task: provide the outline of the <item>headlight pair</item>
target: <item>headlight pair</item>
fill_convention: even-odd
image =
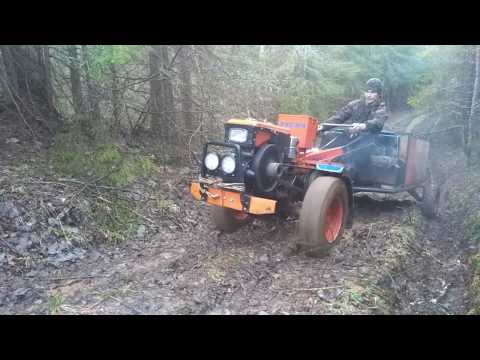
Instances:
[[[220,159],[218,155],[210,152],[205,156],[204,163],[207,169],[211,171],[215,170],[220,166],[223,172],[227,174],[231,174],[235,171],[236,165],[235,158],[231,155],[227,155],[223,157],[220,164]]]

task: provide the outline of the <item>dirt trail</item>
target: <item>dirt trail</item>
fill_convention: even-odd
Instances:
[[[159,226],[159,232],[141,241],[132,240],[116,248],[104,245],[89,250],[84,258],[70,265],[57,268],[47,265],[26,271],[4,272],[0,275],[0,314],[42,314],[49,313],[72,314],[373,314],[449,314],[466,312],[465,283],[469,274],[465,265],[464,245],[442,219],[426,222],[419,216],[414,203],[407,196],[359,195],[356,200],[356,218],[354,227],[346,232],[345,237],[329,257],[320,260],[290,251],[296,224],[293,220],[281,223],[256,221],[232,235],[216,232],[208,216],[209,207],[189,197],[188,182],[184,180],[177,202],[182,230]],[[457,152],[442,154],[443,162],[459,162]],[[442,176],[446,170],[441,161],[436,161],[436,172]],[[165,179],[153,179],[160,184]]]
[[[254,223],[234,234],[228,235],[215,232],[209,220],[204,220],[209,208],[186,198],[184,205],[192,226],[184,231],[164,231],[143,242],[129,242],[126,246],[114,249],[103,247],[91,251],[87,258],[73,265],[56,270],[47,267],[18,276],[7,284],[7,293],[12,294],[19,288],[30,290],[22,297],[9,296],[0,309],[0,313],[49,313],[53,311],[66,314],[350,314],[391,313],[441,313],[445,307],[447,313],[462,313],[463,307],[458,304],[449,305],[463,289],[455,287],[460,281],[462,263],[452,247],[449,238],[445,236],[433,242],[437,234],[445,234],[440,221],[429,224],[426,232],[428,236],[416,241],[415,247],[406,251],[398,244],[399,239],[392,231],[414,212],[415,205],[407,200],[364,196],[357,198],[357,216],[354,228],[348,231],[343,241],[328,258],[314,259],[287,251],[295,232],[295,223]],[[52,309],[54,299],[61,299],[57,309]],[[445,284],[448,291],[441,295]],[[426,254],[419,254],[421,248]]]
[[[458,239],[458,234],[453,233],[444,227],[440,221],[433,221],[426,224],[425,235],[417,240],[417,245],[421,252],[411,257],[402,259],[401,264],[395,271],[394,279],[404,292],[404,297],[401,302],[396,305],[395,311],[401,314],[465,314],[468,310],[467,294],[465,285],[469,278],[469,270],[466,264],[466,257],[464,253],[464,245]]]
[[[201,204],[186,201],[193,209],[190,217],[199,222],[193,228],[183,232],[163,232],[143,243],[130,243],[125,247],[112,250],[107,248],[92,252],[83,262],[55,271],[44,270],[26,274],[11,285],[11,292],[19,287],[31,290],[30,296],[16,303],[11,301],[2,308],[4,313],[44,313],[49,311],[49,299],[55,296],[62,298],[61,313],[123,313],[160,314],[183,313],[187,314],[220,313],[250,314],[263,313],[364,313],[369,311],[351,304],[350,295],[360,291],[362,277],[377,276],[374,262],[361,241],[354,241],[353,233],[360,239],[368,234],[368,225],[358,225],[347,236],[347,240],[331,257],[323,259],[312,259],[299,254],[291,254],[286,251],[294,231],[294,223],[285,223],[280,225],[255,223],[230,236],[213,231],[210,221],[205,222],[202,218],[208,210]],[[387,233],[390,225],[387,220],[396,220],[412,205],[408,202],[390,202],[388,206],[384,203],[365,198],[359,202],[359,223],[369,222],[373,214],[382,212],[382,219],[385,223],[377,223],[375,234]],[[385,252],[385,244],[379,236],[370,240],[369,250],[377,253]]]

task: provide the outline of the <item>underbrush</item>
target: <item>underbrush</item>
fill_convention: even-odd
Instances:
[[[480,254],[479,250],[480,244],[480,184],[478,180],[480,173],[480,167],[476,166],[470,170],[464,182],[453,187],[449,194],[449,199],[447,211],[448,218],[452,221],[456,229],[460,229],[459,234],[465,241],[467,245],[473,246],[476,250],[469,260],[471,266],[472,278],[469,288],[471,304],[470,314],[480,315]]]
[[[327,304],[330,313],[338,315],[355,314],[380,314],[384,315],[391,314],[391,295],[389,291],[367,280],[356,282],[346,281],[339,295],[333,303]]]
[[[110,243],[115,244],[123,242],[129,238],[134,237],[137,232],[139,227],[142,223],[140,218],[126,200],[118,199],[111,201],[105,199],[102,201],[97,201],[92,207],[91,211],[94,222],[101,234],[104,240]]]
[[[424,219],[420,211],[416,206],[408,210],[401,223],[392,227],[387,235],[386,247],[386,251],[384,259],[385,264],[388,268],[392,269],[398,266],[402,258],[403,257],[408,255],[411,250],[416,248],[415,241],[420,235],[423,230],[424,224]]]
[[[472,281],[470,287],[471,304],[471,308],[468,314],[480,315],[480,253],[478,253],[471,257],[470,261],[473,271]]]
[[[55,172],[63,177],[77,180],[94,187],[98,185],[124,188],[130,186],[139,178],[151,175],[156,169],[151,157],[121,146],[110,137],[98,135],[94,137],[86,135],[79,126],[71,126],[68,130],[57,136],[55,143],[49,153]],[[102,239],[112,243],[119,243],[135,235],[142,222],[136,210],[136,203],[124,198],[107,194],[92,199],[88,214]]]
[[[424,230],[425,221],[418,208],[409,208],[402,218],[402,221],[388,229],[382,230],[373,235],[373,226],[363,235],[354,241],[361,241],[366,250],[365,257],[369,253],[376,261],[375,270],[372,274],[354,282],[346,281],[344,288],[337,300],[329,305],[329,311],[334,314],[351,314],[355,313],[366,314],[392,314],[398,297],[398,289],[394,279],[397,270],[402,267],[403,262],[411,255],[412,251],[419,251],[419,246],[415,243]],[[370,235],[380,237],[385,244],[381,252],[371,253],[372,249],[368,246]]]
[[[71,127],[69,130],[57,136],[55,143],[51,151],[51,158],[53,162],[55,170],[63,176],[92,181],[112,186],[126,186],[131,184],[140,176],[146,176],[150,174],[154,166],[151,157],[124,149],[118,144],[108,137],[104,137],[102,141],[93,141],[83,134],[81,130],[77,127]]]

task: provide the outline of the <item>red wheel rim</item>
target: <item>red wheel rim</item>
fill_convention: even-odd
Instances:
[[[239,211],[234,211],[233,213],[233,217],[238,220],[245,220],[247,218],[249,214],[245,212]]]
[[[337,238],[341,228],[343,220],[344,212],[344,208],[342,199],[340,197],[336,197],[332,202],[329,207],[326,214],[326,222],[325,227],[324,234],[326,241],[330,243],[334,242]]]

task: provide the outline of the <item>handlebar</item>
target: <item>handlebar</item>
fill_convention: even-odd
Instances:
[[[317,131],[321,131],[323,132],[327,131],[332,130],[335,128],[337,128],[334,130],[342,130],[347,131],[347,129],[349,129],[353,127],[353,124],[340,124],[328,123],[324,123],[320,125],[319,125],[317,129]]]
[[[321,125],[326,126],[337,127],[346,128],[352,128],[353,126],[353,124],[338,124],[328,123],[324,123],[320,125],[323,126]]]

